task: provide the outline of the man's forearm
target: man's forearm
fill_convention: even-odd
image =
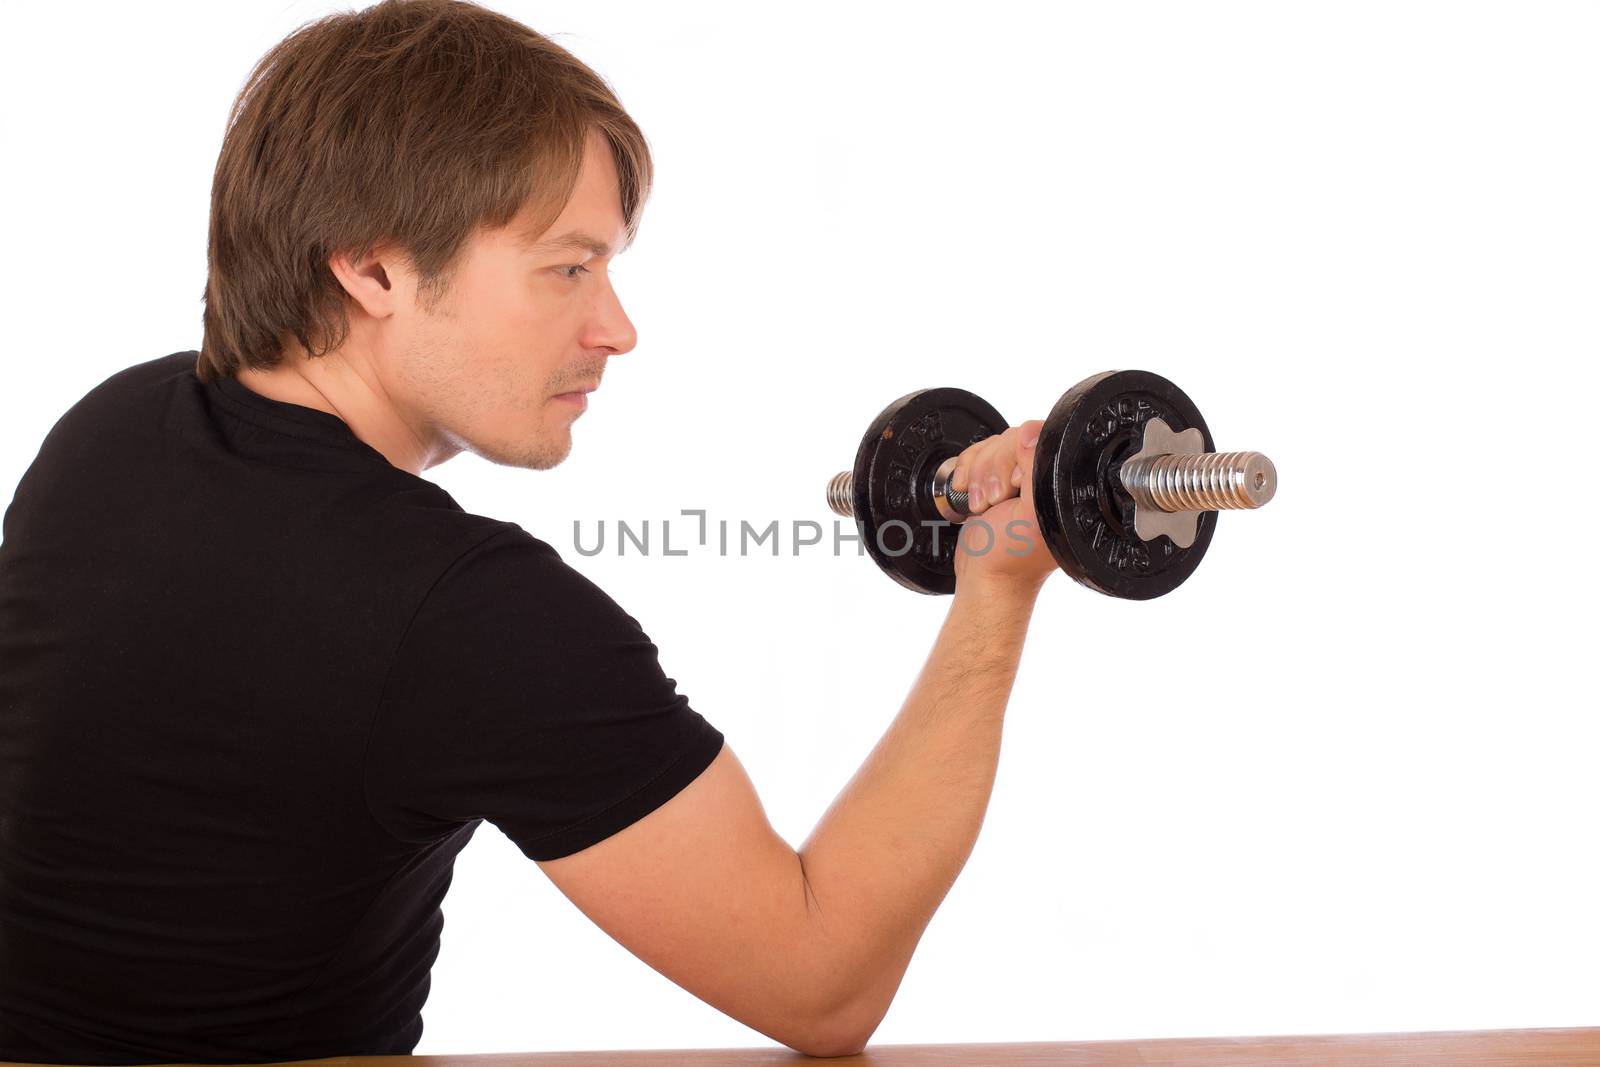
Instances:
[[[971,853],[991,795],[999,754],[1003,719],[1039,587],[996,584],[959,585],[932,652],[899,714],[799,851],[813,921],[830,971],[822,983],[840,998],[832,1013],[843,1033],[870,1034],[886,1012],[922,934]]]

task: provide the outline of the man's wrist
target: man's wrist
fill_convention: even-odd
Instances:
[[[1032,606],[1049,575],[1034,575],[1018,576],[975,571],[963,575],[958,578],[955,595],[982,602],[997,601]]]

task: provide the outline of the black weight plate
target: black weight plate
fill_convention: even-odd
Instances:
[[[887,406],[872,422],[859,445],[853,470],[852,508],[865,549],[885,572],[906,588],[929,594],[951,594],[955,587],[954,559],[960,526],[943,520],[933,505],[932,480],[938,465],[973,444],[1008,428],[1006,422],[992,406],[968,391],[952,388],[932,388],[907,394]]]
[[[1044,539],[1060,567],[1081,583],[1101,593],[1127,599],[1150,599],[1172,591],[1194,572],[1209,545],[1215,529],[1216,512],[1200,512],[1195,542],[1188,548],[1179,548],[1165,534],[1146,542],[1135,534],[1133,502],[1115,476],[1120,464],[1140,450],[1147,421],[1160,416],[1174,432],[1200,428],[1206,451],[1214,451],[1213,439],[1196,406],[1175,384],[1157,374],[1136,370],[1108,371],[1083,380],[1060,398],[1045,421],[1037,447],[1033,477],[1034,500]]]

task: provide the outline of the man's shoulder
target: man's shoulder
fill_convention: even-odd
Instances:
[[[440,584],[455,585],[467,583],[493,590],[507,591],[534,583],[588,582],[570,566],[551,543],[532,534],[518,523],[465,512],[457,512],[449,524],[459,532],[460,550],[440,576]]]
[[[447,577],[471,576],[479,580],[542,575],[567,566],[551,543],[534,535],[517,523],[462,511],[445,520],[453,528],[458,531],[462,551],[451,561]],[[412,500],[412,506],[428,507],[424,497]]]
[[[97,398],[106,394],[119,394],[131,389],[138,389],[194,374],[199,353],[190,349],[135,363],[116,370],[103,378],[86,392],[85,399]]]
[[[173,379],[192,373],[198,353],[187,350],[125,366],[104,376],[103,370],[95,372],[103,375],[63,412],[57,424],[70,424],[80,418],[105,419],[109,412],[125,410],[131,397],[159,385],[170,384]]]

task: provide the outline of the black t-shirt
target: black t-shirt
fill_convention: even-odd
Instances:
[[[467,513],[438,485],[393,466],[331,413],[263,397],[233,380],[201,384],[192,350],[130,366],[91,390],[54,425],[5,513],[0,551],[0,1060],[79,1063],[248,1062],[411,1051],[418,1041],[454,858],[486,818],[535,860],[559,858],[608,837],[666,802],[700,774],[722,748],[723,735],[687,705],[637,621],[520,525]]]

